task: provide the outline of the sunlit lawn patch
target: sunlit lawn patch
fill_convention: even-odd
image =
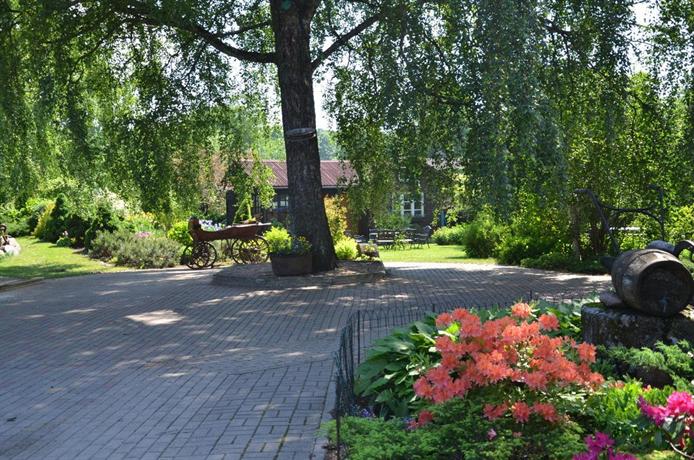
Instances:
[[[114,267],[105,263],[91,259],[72,248],[58,247],[54,244],[43,242],[34,238],[17,238],[22,248],[21,253],[17,256],[0,258],[0,276],[19,278],[54,278],[89,274],[123,270],[123,268]]]
[[[486,264],[491,264],[496,263],[495,259],[489,258],[480,259],[468,257],[463,246],[457,245],[443,245],[431,244],[428,248],[425,244],[422,248],[411,248],[407,246],[403,249],[392,249],[379,247],[380,257],[385,262],[424,262]]]

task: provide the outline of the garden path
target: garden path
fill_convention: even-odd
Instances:
[[[507,300],[532,293],[578,295],[606,286],[608,278],[570,275],[490,265],[404,264],[388,264],[392,278],[368,285],[257,291],[211,285],[213,271],[195,272],[181,269],[112,273],[44,281],[40,283],[0,293],[0,459],[103,458],[217,458],[308,459],[314,451],[316,430],[331,401],[332,353],[337,345],[338,331],[350,313],[358,309],[405,305],[473,305]]]

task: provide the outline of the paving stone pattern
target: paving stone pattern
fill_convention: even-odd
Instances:
[[[570,276],[508,267],[430,264],[390,264],[391,278],[372,284],[261,291],[213,285],[210,281],[215,271],[195,272],[184,270],[127,272],[51,280],[0,293],[0,459],[154,458],[303,459],[313,458],[316,431],[328,404],[333,367],[332,352],[336,349],[339,329],[350,313],[358,309],[410,305],[470,305],[506,300],[530,293],[580,295],[606,285],[607,277]]]

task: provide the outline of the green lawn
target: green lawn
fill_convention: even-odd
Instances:
[[[34,238],[20,237],[18,241],[22,249],[20,255],[0,259],[0,276],[19,278],[54,278],[123,270],[123,268],[115,267],[96,260],[91,259],[70,248],[62,248],[50,243],[42,242]]]
[[[385,249],[379,246],[380,257],[385,262],[434,262],[492,264],[496,262],[494,259],[490,258],[485,259],[469,258],[466,254],[463,246],[451,245],[443,246],[432,244],[429,247],[425,246],[421,248],[408,249]]]

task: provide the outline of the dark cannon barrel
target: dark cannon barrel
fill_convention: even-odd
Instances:
[[[694,291],[694,283],[692,276],[683,264],[673,255],[658,249],[644,249],[624,252],[614,261],[611,271],[613,285],[619,297],[630,307],[655,316],[666,317],[672,316],[686,308],[692,298]]]

